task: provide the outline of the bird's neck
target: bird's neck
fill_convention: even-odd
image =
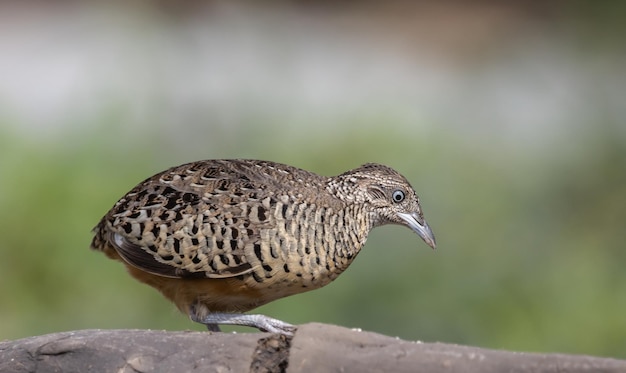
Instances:
[[[370,215],[365,212],[362,204],[348,204],[344,209],[336,214],[336,221],[330,224],[333,233],[334,243],[328,246],[329,255],[332,259],[335,265],[334,269],[338,274],[344,271],[352,262],[366,242],[368,234],[371,228]]]
[[[326,182],[326,190],[337,201],[340,208],[336,212],[335,217],[336,221],[330,224],[336,246],[330,245],[329,253],[338,264],[338,269],[343,272],[360,251],[366,241],[369,232],[373,226],[373,221],[368,211],[367,203],[364,195],[358,186],[358,180],[347,173],[333,177],[328,178]]]

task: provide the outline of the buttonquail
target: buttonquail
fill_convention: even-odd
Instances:
[[[370,163],[334,177],[325,177],[287,165],[265,161],[236,159],[199,161],[171,168],[145,180],[120,199],[95,227],[92,248],[124,263],[133,277],[157,289],[193,320],[206,325],[210,331],[219,331],[218,323],[251,326],[264,331],[293,334],[294,326],[269,317],[242,313],[277,299],[322,287],[332,281],[350,265],[365,243],[370,229],[385,224],[400,224],[409,227],[434,249],[435,238],[423,216],[417,195],[407,180],[395,170],[383,165]]]

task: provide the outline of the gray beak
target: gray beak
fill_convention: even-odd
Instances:
[[[431,229],[424,219],[421,219],[417,213],[398,213],[398,215],[401,219],[405,221],[408,226],[419,236],[423,239],[425,243],[435,250],[436,244],[434,235]]]

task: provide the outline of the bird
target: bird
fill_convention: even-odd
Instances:
[[[193,321],[204,324],[209,331],[220,331],[219,325],[239,325],[252,327],[265,332],[293,335],[296,326],[264,315],[244,313],[274,300],[320,288],[335,280],[353,261],[364,245],[371,229],[387,224],[396,224],[408,227],[434,250],[436,246],[434,234],[425,220],[418,196],[406,178],[390,167],[375,163],[368,163],[339,175],[328,177],[284,164],[268,161],[244,159],[213,159],[193,162],[170,168],[146,179],[117,201],[95,227],[91,248],[123,263],[132,277],[158,290]]]

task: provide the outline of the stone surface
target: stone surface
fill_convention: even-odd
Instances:
[[[626,360],[577,355],[518,353],[439,343],[423,343],[407,341],[370,332],[363,332],[325,324],[306,324],[298,327],[294,337],[265,333],[232,334],[203,332],[178,332],[143,330],[86,330],[58,333],[10,341],[0,342],[0,372],[241,372],[493,372],[626,372]]]

